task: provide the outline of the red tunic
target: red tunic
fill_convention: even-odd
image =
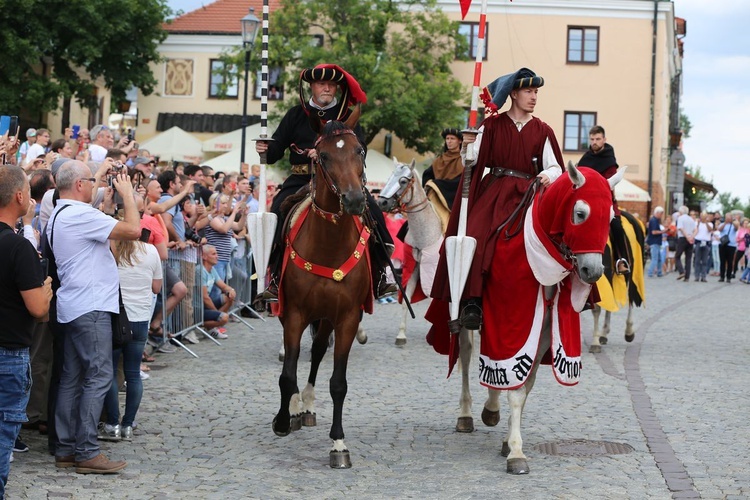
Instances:
[[[507,112],[487,118],[484,122],[484,130],[477,162],[473,170],[468,208],[467,235],[476,238],[477,246],[470,273],[464,292],[464,297],[480,297],[482,293],[483,279],[488,274],[495,248],[496,230],[516,208],[532,181],[515,177],[505,176],[500,178],[490,175],[483,176],[486,168],[502,167],[536,176],[539,172],[534,170],[533,158],[537,158],[538,168],[541,169],[545,140],[549,140],[559,165],[563,165],[562,155],[553,131],[546,123],[534,117],[519,131]],[[442,249],[431,296],[447,302],[451,300],[445,256]],[[457,234],[460,207],[460,197],[463,181],[460,182],[445,237]]]

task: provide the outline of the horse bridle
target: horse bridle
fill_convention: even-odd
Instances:
[[[407,206],[413,199],[414,194],[413,187],[416,179],[413,175],[408,178],[407,183],[401,191],[396,200],[397,207],[393,211],[393,213],[406,213],[404,214],[416,213],[426,209],[429,203],[429,199],[426,198],[410,210],[407,210]],[[408,191],[411,193],[411,198],[407,201],[403,200]]]
[[[323,139],[331,138],[344,135],[351,135],[355,137],[359,144],[359,139],[356,135],[353,130],[347,128],[334,131],[329,135],[318,137],[313,146],[317,153],[315,159],[312,163],[312,169],[310,183],[310,190],[312,202],[312,209],[314,213],[324,219],[336,224],[344,214],[343,202],[340,191],[333,181],[318,150],[318,146]],[[316,204],[314,195],[316,186],[315,180],[318,170],[326,186],[339,200],[339,210],[335,213],[326,211]],[[364,194],[366,182],[366,177],[364,168],[365,164],[365,158],[364,147],[362,151],[363,172],[360,180],[361,184],[361,188]]]

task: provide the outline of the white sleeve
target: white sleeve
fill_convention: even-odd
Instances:
[[[483,135],[484,126],[482,125],[479,129],[475,142],[471,144],[466,147],[461,147],[461,158],[464,166],[470,166],[472,167],[476,165],[476,163],[481,145],[481,142]],[[469,146],[473,148],[473,160],[467,164],[466,157],[466,152]]]
[[[35,249],[39,249],[39,242],[35,236],[33,227],[30,225],[23,225],[23,234],[24,238],[30,242]]]
[[[544,173],[550,178],[550,182],[553,182],[562,175],[562,168],[558,163],[551,145],[549,138],[547,138],[544,145],[543,152],[542,165]]]

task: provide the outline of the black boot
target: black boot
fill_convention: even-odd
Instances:
[[[462,327],[468,330],[480,330],[482,325],[483,315],[481,304],[481,298],[471,298],[462,303],[461,312],[459,318]]]

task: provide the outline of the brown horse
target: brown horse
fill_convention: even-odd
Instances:
[[[364,190],[364,149],[353,131],[360,114],[358,108],[345,123],[332,121],[323,126],[315,115],[311,117],[311,124],[319,136],[315,146],[317,156],[313,170],[310,198],[312,202],[292,224],[286,238],[287,244],[280,290],[280,319],[283,326],[285,354],[280,378],[281,406],[273,422],[273,431],[282,437],[304,425],[315,425],[314,388],[318,367],[328,347],[329,335],[334,331],[334,367],[330,382],[330,390],[334,408],[330,436],[334,445],[329,455],[331,468],[351,468],[349,452],[344,443],[342,420],[343,403],[347,392],[346,372],[349,353],[361,319],[363,308],[372,310],[371,280],[367,242],[370,232],[361,219],[367,205]],[[300,398],[297,382],[297,368],[301,338],[306,327],[314,323],[316,328],[311,355],[311,368],[307,384]]]

